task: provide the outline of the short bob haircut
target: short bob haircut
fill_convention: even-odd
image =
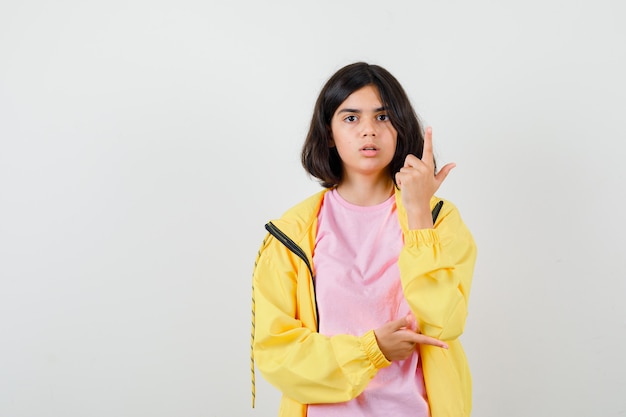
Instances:
[[[301,158],[302,165],[309,174],[319,180],[323,187],[331,188],[341,183],[343,175],[342,163],[335,147],[331,147],[332,132],[331,127],[331,120],[339,106],[354,92],[368,85],[377,87],[383,105],[387,111],[388,116],[397,133],[397,143],[394,156],[388,167],[390,177],[396,186],[395,175],[403,166],[407,155],[412,154],[421,159],[424,142],[423,129],[406,93],[395,77],[382,67],[361,62],[356,62],[340,69],[326,82],[317,99],[309,130],[302,149]]]

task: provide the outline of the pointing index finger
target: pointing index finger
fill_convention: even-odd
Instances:
[[[449,348],[448,344],[442,341],[435,338],[431,337],[421,334],[415,334],[415,338],[414,339],[415,343],[425,345],[429,345],[439,347],[444,349],[448,349]]]
[[[424,141],[422,157],[421,159],[424,163],[431,164],[433,160],[433,156],[432,135],[432,129],[429,125],[426,129],[424,137]]]

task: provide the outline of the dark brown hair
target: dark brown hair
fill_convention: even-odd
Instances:
[[[397,132],[397,143],[394,156],[389,165],[389,174],[395,185],[395,173],[401,169],[408,154],[413,154],[421,158],[424,144],[423,129],[406,93],[395,77],[382,67],[361,62],[357,62],[339,69],[324,85],[317,99],[308,133],[302,149],[301,158],[302,165],[309,174],[319,180],[322,186],[330,188],[341,183],[343,173],[342,162],[335,147],[330,146],[332,137],[331,120],[338,107],[355,91],[369,85],[375,86],[378,90],[383,105],[387,110],[390,121]]]

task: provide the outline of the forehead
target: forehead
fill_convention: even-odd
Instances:
[[[373,85],[367,85],[351,93],[340,105],[337,110],[341,110],[344,108],[364,109],[373,108],[380,108],[382,105],[378,88]]]

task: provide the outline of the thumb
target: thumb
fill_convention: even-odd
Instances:
[[[456,167],[456,163],[448,163],[440,169],[438,173],[435,176],[436,180],[440,183],[442,183],[448,175],[452,169]]]
[[[406,328],[410,330],[416,331],[417,329],[417,325],[416,320],[414,316],[410,311],[405,318],[407,323]]]
[[[402,329],[407,327],[409,324],[407,317],[404,317],[399,319],[388,322],[387,325],[390,329],[394,331]]]

